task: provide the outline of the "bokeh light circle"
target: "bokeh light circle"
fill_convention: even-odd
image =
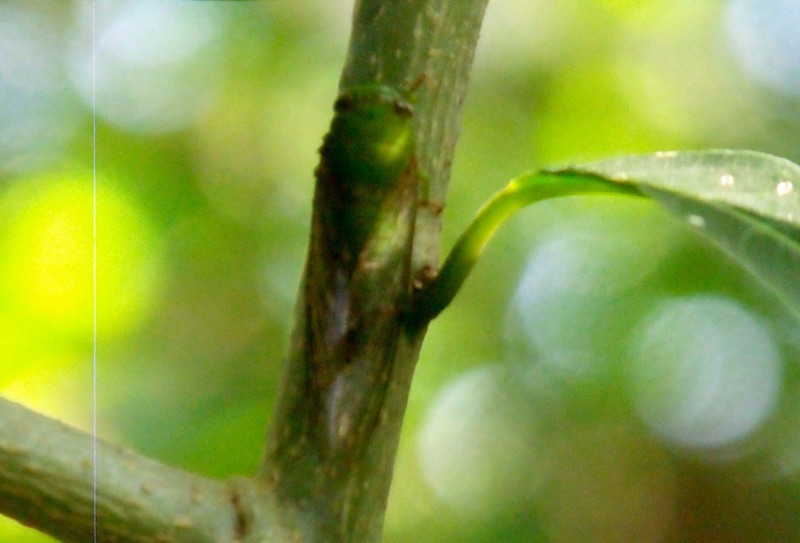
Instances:
[[[213,2],[162,2],[150,0],[135,0],[107,4],[95,14],[89,10],[82,15],[98,19],[86,31],[96,28],[95,40],[76,39],[68,62],[74,87],[87,106],[93,108],[101,119],[121,129],[143,134],[162,134],[184,129],[197,120],[218,95],[220,86],[225,80],[224,64],[220,48],[227,17],[225,9]],[[94,42],[96,47],[88,47]]]
[[[711,448],[724,446],[742,440],[760,427],[777,405],[781,386],[782,362],[778,346],[767,324],[745,307],[729,298],[707,294],[665,300],[655,308],[632,338],[629,370],[626,375],[628,388],[635,409],[644,424],[668,443],[689,448]]]
[[[130,330],[147,314],[157,290],[160,258],[154,231],[144,211],[124,192],[106,180],[98,180],[96,223],[97,227],[96,268],[94,254],[94,193],[91,174],[54,174],[22,179],[13,184],[0,199],[2,230],[0,237],[0,285],[8,295],[0,307],[39,332],[66,338],[91,338],[93,333],[94,290],[96,281],[98,335],[103,339],[111,339]]]
[[[500,365],[486,365],[461,375],[443,388],[429,410],[418,437],[418,449],[423,475],[437,497],[461,517],[488,517],[525,507],[543,486],[550,474],[550,451],[542,438],[540,423],[524,405],[530,405],[529,393],[509,373],[509,369]]]
[[[758,0],[732,0],[727,3],[724,17],[728,39],[732,50],[743,69],[750,75],[773,90],[792,96],[800,96],[800,16],[800,3],[795,0],[772,0],[765,2]]]
[[[610,198],[598,198],[598,206],[585,208],[580,215],[555,221],[542,235],[543,239],[534,247],[518,285],[508,317],[507,336],[525,351],[534,354],[535,360],[567,380],[593,379],[605,371],[616,356],[622,336],[626,336],[629,326],[645,308],[647,297],[650,293],[648,280],[658,273],[660,266],[673,254],[679,238],[674,224],[667,221],[648,204]]]

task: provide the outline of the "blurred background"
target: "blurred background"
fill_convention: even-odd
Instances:
[[[92,421],[93,274],[97,276],[97,416],[100,435],[177,466],[219,477],[252,473],[258,461],[276,389],[307,239],[316,151],[328,125],[349,30],[352,1],[203,2],[108,0],[96,4],[96,58],[93,54],[91,1],[0,0],[0,395],[87,430]],[[723,254],[647,203],[611,198],[582,198],[542,204],[525,212],[502,231],[454,304],[431,328],[414,382],[386,524],[386,541],[709,542],[800,541],[800,333],[775,301]],[[668,149],[749,148],[800,160],[800,5],[794,0],[507,0],[489,5],[472,79],[445,217],[444,248],[449,246],[481,203],[517,174],[541,165]],[[0,516],[0,542],[42,542],[50,540]],[[93,108],[96,112],[97,268],[92,267]]]

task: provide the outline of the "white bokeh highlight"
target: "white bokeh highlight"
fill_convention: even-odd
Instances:
[[[458,515],[473,518],[477,516],[488,517],[524,506],[542,488],[551,470],[550,452],[541,436],[538,422],[524,406],[532,401],[520,396],[520,391],[506,368],[497,364],[478,368],[458,377],[443,388],[429,409],[418,436],[419,459],[424,477],[436,496]]]
[[[643,311],[648,291],[648,280],[674,251],[678,240],[675,224],[666,221],[649,206],[627,202],[620,203],[609,200],[602,200],[598,207],[585,210],[581,215],[554,223],[533,250],[522,275],[509,312],[507,332],[513,344],[522,346],[535,362],[552,371],[557,377],[572,380],[591,379],[604,372],[615,359],[621,337],[627,335],[629,325]]]
[[[165,2],[149,0],[137,0],[111,4],[99,10],[95,53],[91,49],[92,40],[83,35],[76,39],[69,63],[73,84],[88,108],[95,105],[100,118],[121,129],[144,134],[170,133],[185,128],[197,119],[216,96],[224,80],[221,40],[227,17],[220,5],[209,2]]]
[[[695,449],[705,449],[721,447],[740,441],[756,431],[774,411],[780,395],[782,367],[781,353],[768,325],[757,316],[734,300],[711,294],[664,300],[654,309],[631,339],[630,364],[626,376],[631,401],[639,417],[652,432],[671,445]]]
[[[63,41],[68,30],[60,27],[44,11],[50,7],[42,2],[0,2],[0,175],[16,174],[41,168],[52,161],[57,161],[70,139],[74,137],[80,125],[79,107],[67,90],[62,59]]]
[[[800,96],[800,15],[800,3],[796,0],[730,0],[725,7],[724,22],[728,40],[731,49],[742,68],[750,75],[774,91],[793,96]]]

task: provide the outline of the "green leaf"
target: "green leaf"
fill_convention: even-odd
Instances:
[[[430,284],[417,293],[411,314],[420,324],[434,318],[453,298],[496,229],[520,208],[545,199],[571,195],[597,193],[617,193],[651,198],[688,223],[726,250],[784,304],[800,324],[800,182],[800,167],[784,159],[751,151],[712,150],[707,151],[665,152],[646,155],[633,155],[576,166],[549,169],[525,174],[513,180],[481,209],[473,222],[459,239],[438,274]]]
[[[636,185],[644,190],[650,188],[678,193],[697,200],[718,202],[749,211],[758,216],[793,225],[796,232],[800,227],[800,166],[785,159],[753,151],[710,150],[706,151],[680,151],[628,156],[594,162],[581,166],[549,171],[570,171],[583,174],[595,175],[620,183]]]
[[[601,161],[561,171],[572,174],[597,176],[611,182],[634,187],[689,223],[723,248],[779,299],[800,322],[800,167],[785,159],[750,151],[711,150],[703,151],[670,152],[633,156]]]

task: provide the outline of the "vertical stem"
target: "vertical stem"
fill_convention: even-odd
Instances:
[[[440,229],[440,214],[444,205],[454,151],[459,133],[461,113],[484,11],[488,0],[357,0],[347,61],[341,79],[340,88],[347,88],[361,83],[378,82],[406,90],[423,76],[424,82],[415,92],[415,128],[419,167],[423,177],[420,192],[421,206],[417,215],[417,237],[414,248],[415,269],[435,265],[438,261],[438,233]]]
[[[332,263],[330,255],[320,256],[329,235],[319,218],[329,212],[330,199],[316,197],[311,241],[296,316],[296,323],[273,424],[259,476],[274,492],[288,530],[304,542],[379,542],[400,430],[414,369],[425,330],[408,331],[402,317],[414,276],[437,265],[440,219],[467,81],[486,0],[357,0],[348,58],[340,83],[342,90],[366,83],[380,83],[406,92],[420,77],[424,83],[415,91],[414,136],[417,151],[409,195],[397,196],[397,217],[416,217],[416,225],[406,229],[407,220],[398,220],[400,246],[366,282],[383,293],[382,313],[376,318],[353,319],[347,303],[330,303],[335,287],[318,280],[322,277],[335,277],[326,270]],[[332,322],[357,322],[359,327],[348,332],[358,339],[358,353],[342,349],[342,360],[332,360],[319,326],[320,315]],[[358,433],[331,441],[330,413],[324,410],[343,393],[353,398],[352,421],[338,427],[357,428]]]

